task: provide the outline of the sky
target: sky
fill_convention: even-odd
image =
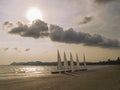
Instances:
[[[68,61],[70,52],[73,54],[74,60],[75,58],[76,53],[78,53],[80,61],[83,61],[83,53],[85,53],[87,62],[88,61],[100,61],[109,59],[115,59],[119,56],[120,56],[120,25],[119,26],[120,20],[120,1],[118,0],[10,0],[12,1],[4,0],[0,0],[0,56],[0,65],[4,65],[9,64],[13,62],[21,62],[36,61],[40,61],[47,62],[56,61],[57,55],[56,57],[57,50],[59,50],[62,58],[63,56],[64,51],[65,51],[67,55]],[[32,8],[36,8],[38,10],[35,14],[31,15],[29,11],[33,12]],[[42,16],[38,19],[39,15],[34,15],[38,13]],[[32,21],[29,21],[33,18],[37,18],[36,19]],[[26,16],[30,15],[30,17]]]

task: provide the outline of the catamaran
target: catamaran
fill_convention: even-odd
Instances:
[[[51,73],[55,74],[56,73],[63,73],[65,71],[61,68],[64,68],[62,66],[60,54],[58,49],[57,54],[57,60],[58,64],[57,67],[57,71],[52,71]]]
[[[67,59],[65,51],[64,54],[64,59],[63,57],[64,61],[64,62],[63,66],[61,62],[61,57],[58,49],[57,54],[57,63],[58,61],[57,70],[55,71],[50,72],[53,74],[61,73],[72,72],[82,71],[86,71],[87,70],[86,61],[85,54],[83,54],[83,58],[84,62],[83,61],[84,65],[84,68],[80,69],[80,64],[78,56],[78,54],[76,54],[76,59],[77,63],[76,67],[77,65],[77,69],[74,68],[74,62],[71,52],[70,55],[70,70],[69,67]]]
[[[77,66],[76,64],[77,68],[75,71],[75,72],[80,71],[86,71],[87,69],[86,61],[85,54],[83,54],[83,64],[84,68],[80,68],[80,64],[78,56],[78,54],[76,54],[76,56]]]
[[[58,64],[57,69],[59,73],[61,72],[62,68],[62,66],[60,54],[58,49],[57,54],[58,58],[57,56]]]
[[[67,58],[65,52],[64,53],[64,71],[67,72],[68,70],[68,63]]]
[[[86,61],[85,54],[83,54],[84,62],[84,69],[87,69]]]
[[[74,63],[73,58],[71,52],[70,55],[70,66],[71,72],[74,72]]]
[[[76,60],[77,64],[76,62],[77,66],[77,70],[80,70],[80,64],[78,56],[78,54],[76,54]]]

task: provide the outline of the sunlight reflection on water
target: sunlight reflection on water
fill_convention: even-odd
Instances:
[[[51,71],[52,70],[54,70],[52,69],[56,67],[41,66],[0,66],[0,79],[1,79],[5,78],[3,79],[12,78],[26,77],[33,76],[38,76],[45,75],[43,76],[48,75],[49,75]]]
[[[42,76],[49,75],[52,73],[50,72],[56,70],[56,66],[13,66],[7,65],[5,66],[0,66],[0,79],[5,79],[18,78],[27,77],[31,77]],[[102,65],[101,67],[101,65],[97,66],[93,65],[95,66],[88,66],[90,65],[87,66],[89,70],[94,69],[105,67],[107,67]]]
[[[20,68],[21,73],[22,72],[27,72],[25,73],[30,72],[41,72],[45,70],[43,67],[38,68],[34,67],[24,67]]]

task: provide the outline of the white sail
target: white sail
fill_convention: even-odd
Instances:
[[[76,54],[76,58],[77,64],[77,70],[81,69],[80,68],[80,64],[78,56],[78,54]]]
[[[57,52],[57,58],[58,64],[57,69],[58,71],[62,70],[61,57],[60,56],[59,49]]]
[[[65,52],[64,53],[64,71],[66,72],[68,69],[68,65],[67,58]]]
[[[70,52],[70,68],[73,73],[74,71],[74,64],[72,54]]]
[[[86,62],[85,54],[83,54],[84,64],[84,68],[87,69]]]

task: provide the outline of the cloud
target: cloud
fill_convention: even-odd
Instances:
[[[16,23],[18,24],[18,26],[13,28],[8,32],[12,34],[17,34],[23,37],[28,37],[37,38],[45,36],[49,35],[48,34],[48,28],[47,23],[44,22],[40,20],[35,20],[35,22],[34,20],[30,26],[23,24],[20,22]]]
[[[25,49],[26,52],[31,50],[29,49],[31,48],[29,48]]]
[[[0,50],[5,52],[9,50],[9,48],[0,48]]]
[[[118,40],[114,40],[103,37],[100,35],[94,34],[96,35],[91,35],[88,33],[81,32],[77,32],[75,31],[71,28],[65,31],[60,27],[55,25],[51,25],[52,29],[51,30],[51,34],[50,36],[51,40],[59,42],[70,43],[78,44],[83,43],[85,45],[92,46],[96,46],[106,48],[120,48],[120,42]]]
[[[63,32],[63,28],[57,25],[52,25],[51,23],[50,28],[51,34],[50,32],[50,37],[54,42],[54,39],[59,41],[60,40],[62,36],[64,31]]]
[[[95,3],[104,4],[114,1],[118,1],[116,0],[94,0]]]
[[[19,52],[21,51],[17,48],[12,48],[16,51]]]
[[[79,23],[82,24],[86,24],[90,22],[91,20],[92,22],[93,17],[91,16],[87,16],[83,18],[83,20]]]
[[[51,23],[49,30],[47,24],[44,22],[40,20],[37,20],[33,22],[30,26],[23,24],[20,22],[18,23],[18,27],[15,27],[9,31],[10,34],[14,34],[19,35],[23,37],[31,37],[37,39],[40,37],[50,36],[48,37],[53,41],[64,43],[79,44],[83,44],[89,46],[96,46],[106,48],[120,48],[120,42],[118,40],[114,40],[107,38],[106,38],[102,36],[97,34],[93,35],[92,35],[88,33],[81,32],[77,32],[71,28],[67,30],[65,30],[61,27],[57,25],[52,25]],[[25,49],[25,51],[29,51],[31,49],[27,48],[29,49]],[[87,17],[87,19],[89,22],[88,18],[92,18],[91,17]],[[47,31],[50,30],[50,32]]]
[[[5,48],[2,50],[7,51],[9,50],[9,48]]]
[[[13,26],[14,25],[10,22],[9,21],[5,21],[3,24],[3,26],[6,26],[8,28]]]

